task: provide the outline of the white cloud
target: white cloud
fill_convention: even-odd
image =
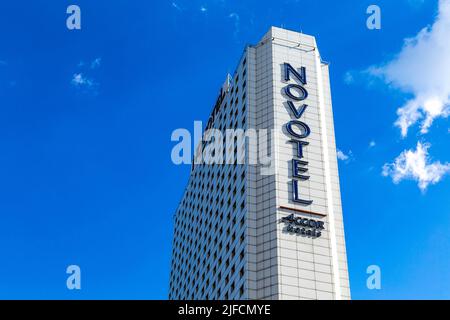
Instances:
[[[90,67],[92,68],[90,69],[94,69],[100,66],[101,62],[101,58],[98,58],[94,59],[91,63]]]
[[[373,75],[382,77],[386,83],[412,96],[406,103],[397,110],[398,118],[395,123],[401,130],[402,137],[406,136],[410,127],[419,122],[422,134],[427,133],[434,120],[440,117],[445,118],[450,115],[450,45],[449,37],[450,31],[450,0],[439,0],[439,13],[433,25],[423,28],[414,38],[406,39],[400,53],[392,60],[382,66],[369,68],[369,72]]]
[[[413,180],[418,182],[419,188],[423,191],[425,191],[429,185],[436,184],[448,173],[450,173],[450,163],[441,164],[439,161],[431,162],[428,154],[428,150],[431,145],[418,142],[416,150],[405,150],[395,159],[393,163],[384,164],[382,174],[385,176],[390,176],[395,184],[397,184],[403,180]]]
[[[351,150],[349,150],[349,152],[347,154],[342,151],[343,150],[337,149],[336,152],[337,158],[342,161],[349,162],[353,160],[353,154]]]
[[[345,154],[341,150],[337,149],[337,158],[340,160],[344,161],[349,159],[349,157]]]
[[[207,12],[207,8],[205,6],[201,6],[200,9],[201,12],[206,13]]]
[[[372,148],[376,146],[376,142],[373,140],[369,142],[369,147]]]
[[[172,2],[172,7],[178,10],[178,11],[182,11],[181,7],[176,3],[174,2]]]
[[[348,85],[353,84],[355,81],[353,74],[351,71],[347,71],[344,75],[344,83]]]
[[[237,13],[233,12],[234,13],[229,14],[229,18],[232,18],[236,20],[237,21],[241,20],[240,19],[240,17]]]
[[[84,61],[80,61],[77,66],[78,71],[72,75],[71,82],[72,85],[86,93],[87,92],[97,94],[97,90],[100,85],[92,78],[92,74],[96,72],[93,70],[100,67],[102,63],[102,59],[99,57],[94,59],[90,62],[85,63]]]
[[[94,84],[93,80],[86,77],[81,73],[78,73],[74,74],[71,81],[72,85],[76,86],[77,87],[89,87],[87,88],[94,86],[95,82]]]
[[[234,37],[235,35],[236,37],[240,30],[240,16],[236,13],[234,12],[228,15],[229,18],[234,20]]]

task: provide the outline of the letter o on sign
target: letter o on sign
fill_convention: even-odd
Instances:
[[[309,136],[311,132],[311,131],[308,125],[300,121],[296,120],[292,120],[286,124],[286,129],[291,136],[298,139],[303,139]],[[301,130],[301,133],[297,133],[297,132],[293,130],[293,126],[295,126]]]
[[[308,93],[306,90],[306,89],[299,85],[295,84],[290,84],[284,88],[284,91],[287,96],[292,99],[296,101],[300,101],[304,100],[308,97]],[[297,93],[295,95],[292,90],[292,89],[296,89],[293,91]]]
[[[312,228],[317,228],[316,221],[312,220],[309,220],[309,226]]]

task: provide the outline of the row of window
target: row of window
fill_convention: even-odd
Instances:
[[[246,223],[246,167],[241,165],[196,165],[193,169],[188,187],[176,213],[172,260],[172,267],[169,299],[224,299],[245,297],[245,281],[240,281],[245,278]],[[222,131],[227,123],[232,128],[237,128],[239,124],[245,127],[246,111],[245,103],[246,97],[246,72],[245,67],[242,73],[243,83],[239,83],[239,75],[235,76],[234,85],[214,111],[214,117],[211,125]],[[240,85],[243,91],[241,101],[238,94]],[[237,144],[235,143],[235,155],[237,152]],[[243,283],[237,288],[239,282]],[[245,58],[243,65],[247,62]]]

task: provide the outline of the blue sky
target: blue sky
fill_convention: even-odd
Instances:
[[[450,298],[450,214],[448,164],[450,160],[449,123],[445,117],[449,88],[443,77],[449,70],[450,49],[440,42],[440,30],[449,27],[445,13],[438,27],[416,38],[419,31],[437,21],[438,1],[402,0],[394,1],[328,0],[269,1],[259,0],[77,1],[34,1],[25,5],[20,1],[1,1],[0,6],[0,250],[0,298],[41,298],[74,299],[112,298],[165,299],[167,295],[172,233],[172,216],[188,179],[189,166],[173,166],[170,156],[172,131],[177,128],[193,129],[193,120],[206,120],[227,72],[233,71],[246,44],[256,43],[271,25],[302,31],[317,37],[323,59],[331,62],[331,79],[337,143],[342,155],[340,170],[351,288],[354,299],[405,298]],[[82,274],[82,290],[69,291],[66,287],[66,267],[72,264],[80,265]],[[382,274],[382,290],[366,289],[366,268],[373,264],[380,265]],[[81,7],[82,29],[69,31],[66,27],[66,9],[72,3]],[[381,8],[382,30],[368,30],[366,8],[375,3]],[[416,119],[403,136],[397,110],[403,107],[404,120]],[[432,115],[431,126],[423,124],[428,115]],[[403,39],[416,37],[406,46]]]

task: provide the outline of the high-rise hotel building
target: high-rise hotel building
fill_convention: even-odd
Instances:
[[[267,143],[267,151],[273,157],[273,172],[264,172],[263,164],[193,164],[188,184],[174,216],[174,234],[169,299],[350,299],[350,293],[332,110],[328,65],[321,60],[315,37],[283,29],[272,27],[258,44],[246,48],[233,76],[228,76],[210,116],[205,129],[214,128],[222,131],[235,128],[262,130],[273,130],[273,144]],[[236,145],[231,153],[241,146]],[[247,149],[245,157],[250,157]]]

